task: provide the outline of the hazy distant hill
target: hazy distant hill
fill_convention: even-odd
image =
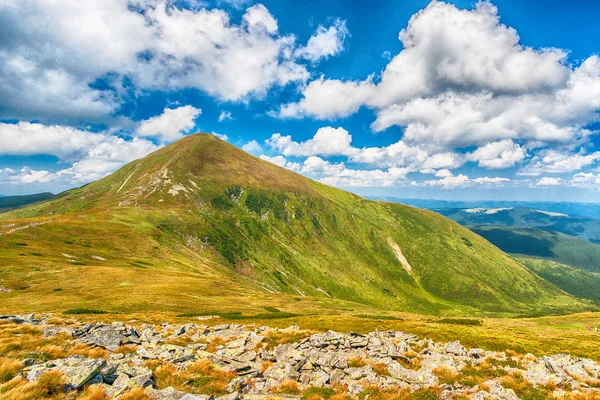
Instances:
[[[499,226],[475,226],[470,229],[485,238],[505,252],[515,254],[545,258],[559,263],[594,272],[600,273],[600,245],[578,238],[560,233],[532,228],[504,227]]]
[[[4,212],[29,204],[49,199],[55,196],[51,193],[40,193],[38,194],[27,195],[17,196],[0,196],[0,212]]]
[[[526,207],[504,207],[500,208],[470,208],[466,209],[452,208],[433,209],[437,212],[458,222],[463,225],[468,226],[492,225],[497,226],[510,226],[528,228],[534,228],[559,232],[569,235],[575,236],[596,243],[600,243],[600,220],[586,217],[574,216],[561,213],[545,211]]]
[[[10,301],[29,305],[37,310],[55,307],[92,307],[134,310],[213,310],[217,307],[246,307],[272,301],[291,303],[312,301],[307,310],[317,307],[357,307],[364,305],[387,309],[429,313],[490,312],[520,313],[529,311],[548,312],[586,309],[586,304],[545,281],[471,231],[436,213],[395,203],[369,201],[354,194],[319,183],[255,157],[211,135],[191,135],[127,165],[104,179],[59,195],[50,200],[0,215],[0,248],[0,263],[5,270],[3,285],[14,291],[4,295]]]

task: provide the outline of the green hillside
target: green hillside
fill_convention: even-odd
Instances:
[[[594,272],[600,272],[600,246],[591,242],[557,232],[547,231],[538,229],[495,226],[477,226],[470,228],[476,233],[480,235],[507,253],[538,257],[547,259],[581,269]]]
[[[550,282],[564,290],[576,296],[589,299],[600,302],[600,273],[588,271],[547,260],[522,257],[516,257],[520,262],[529,269]]]
[[[0,197],[0,213],[9,211],[22,206],[29,204],[46,200],[51,199],[54,195],[51,193],[40,193],[38,194],[27,195],[17,196],[8,196]]]
[[[0,265],[0,283],[11,291],[0,295],[7,300],[0,302],[5,308],[53,308],[94,307],[118,310],[180,310],[184,312],[215,310],[243,310],[275,305],[296,313],[318,309],[360,309],[366,307],[436,314],[558,312],[589,309],[590,305],[570,296],[534,274],[471,231],[435,213],[393,203],[375,202],[319,183],[245,153],[211,135],[193,134],[140,160],[132,162],[107,178],[62,194],[50,200],[0,215]]]

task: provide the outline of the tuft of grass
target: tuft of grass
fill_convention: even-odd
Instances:
[[[286,380],[281,382],[274,388],[272,392],[278,394],[297,395],[301,393],[300,388],[297,382],[293,380]]]
[[[333,388],[314,387],[310,386],[312,387],[307,388],[302,395],[302,400],[315,400],[322,399],[327,400],[336,394]]]
[[[472,387],[476,385],[480,385],[486,381],[502,377],[507,375],[507,372],[503,369],[486,362],[476,366],[468,366],[462,369],[460,374],[456,376],[456,381],[464,385]]]
[[[455,372],[448,368],[443,366],[441,366],[436,368],[432,371],[434,375],[436,375],[439,379],[441,384],[452,384],[456,381],[457,375]]]
[[[408,396],[408,400],[438,400],[439,396],[439,394],[438,389],[434,388],[427,388],[425,389],[421,389],[416,391],[412,393]]]
[[[0,357],[0,384],[7,382],[16,377],[22,367],[22,362],[20,361],[4,357]]]
[[[541,400],[549,398],[551,395],[551,393],[535,387],[531,384],[525,380],[521,374],[516,373],[516,374],[507,375],[502,377],[500,381],[501,385],[506,388],[514,390],[515,394],[522,400]]]
[[[267,332],[263,341],[267,349],[271,350],[281,344],[292,343],[300,342],[301,340],[307,338],[315,332],[313,331],[303,330],[301,331],[273,331]]]
[[[171,386],[179,390],[197,394],[202,394],[219,396],[227,393],[226,387],[236,375],[234,372],[226,372],[213,365],[209,360],[202,360],[190,365],[187,369],[179,370],[172,364],[165,364],[161,365],[154,370],[154,374],[157,387],[161,389]]]
[[[102,386],[98,385],[92,385],[94,386],[89,386],[85,388],[77,398],[77,400],[104,400],[108,399],[108,397],[105,390]]]
[[[366,365],[366,361],[363,359],[359,357],[352,357],[354,358],[348,359],[348,366],[352,368],[360,368]]]
[[[151,400],[150,396],[141,388],[135,388],[125,393],[119,397],[119,400]]]
[[[36,384],[36,388],[38,393],[40,394],[40,398],[47,397],[54,397],[63,394],[65,389],[66,380],[63,374],[57,371],[45,371],[39,378]]]
[[[383,376],[388,376],[390,375],[386,365],[382,363],[374,363],[373,365],[372,363],[373,369],[373,371],[377,374]]]

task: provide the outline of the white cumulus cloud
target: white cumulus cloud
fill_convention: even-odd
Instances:
[[[259,153],[262,151],[262,147],[256,140],[252,140],[242,146],[242,149],[247,152],[252,153]]]
[[[319,25],[314,35],[310,37],[309,41],[305,47],[298,48],[295,53],[296,56],[307,59],[313,62],[336,55],[342,51],[344,46],[344,41],[349,34],[345,21],[338,19],[337,18],[329,28],[325,28],[323,25]]]
[[[600,59],[594,54],[577,66],[566,63],[567,51],[553,48],[536,49],[522,45],[516,30],[501,23],[496,7],[487,2],[479,2],[471,9],[461,9],[451,4],[435,1],[411,17],[407,27],[398,34],[404,48],[391,59],[379,77],[372,74],[363,80],[328,79],[322,76],[309,82],[302,90],[299,101],[283,105],[271,114],[284,118],[314,117],[320,119],[333,119],[351,115],[364,106],[374,109],[377,117],[371,126],[375,131],[382,131],[393,126],[403,127],[403,140],[410,145],[420,144],[436,149],[452,147],[483,146],[493,143],[496,148],[516,140],[525,145],[530,141],[549,143],[569,143],[586,135],[585,125],[597,120],[597,112],[600,107]],[[483,168],[498,169],[513,165],[523,160],[525,154],[522,149],[514,146],[495,157],[478,160]],[[483,150],[472,157],[482,155]]]
[[[188,105],[172,109],[166,107],[161,115],[155,116],[141,122],[139,126],[136,130],[136,135],[144,137],[154,137],[159,139],[163,142],[169,142],[177,139],[188,133],[194,128],[196,119],[202,112],[202,110]]]
[[[477,149],[473,152],[467,155],[467,160],[478,162],[478,166],[488,169],[502,169],[511,167],[525,159],[527,153],[525,149],[508,138],[507,140],[489,143]]]
[[[340,127],[336,128],[330,126],[326,126],[318,129],[313,138],[303,142],[297,142],[293,141],[291,136],[283,136],[278,133],[272,135],[266,142],[271,148],[285,156],[300,156],[323,155],[329,156],[334,155],[347,155],[352,154],[355,150],[351,148],[352,136],[345,129]]]

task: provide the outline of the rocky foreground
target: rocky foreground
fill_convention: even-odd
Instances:
[[[48,322],[52,316],[1,316],[0,320],[41,327],[46,337],[62,335],[72,342],[108,350],[105,358],[94,358],[78,355],[44,361],[34,358],[24,359],[20,375],[32,383],[49,371],[59,371],[66,379],[65,392],[70,393],[95,385],[103,387],[108,398],[118,397],[135,388],[143,388],[147,397],[164,400],[210,399],[215,393],[202,393],[202,384],[192,394],[167,386],[156,378],[157,365],[173,366],[173,374],[183,373],[204,361],[228,382],[217,397],[222,399],[298,397],[310,390],[316,393],[315,388],[331,388],[349,398],[376,398],[375,393],[416,392],[429,389],[443,399],[461,398],[478,399],[520,399],[509,386],[515,382],[553,398],[600,398],[600,365],[589,359],[561,355],[539,357],[529,354],[520,356],[475,348],[467,349],[458,342],[438,343],[406,333],[390,331],[363,334],[334,332],[316,333],[301,330],[294,326],[285,329],[229,324],[210,326],[199,323],[155,325],[114,323],[84,323],[73,321],[63,325]]]

